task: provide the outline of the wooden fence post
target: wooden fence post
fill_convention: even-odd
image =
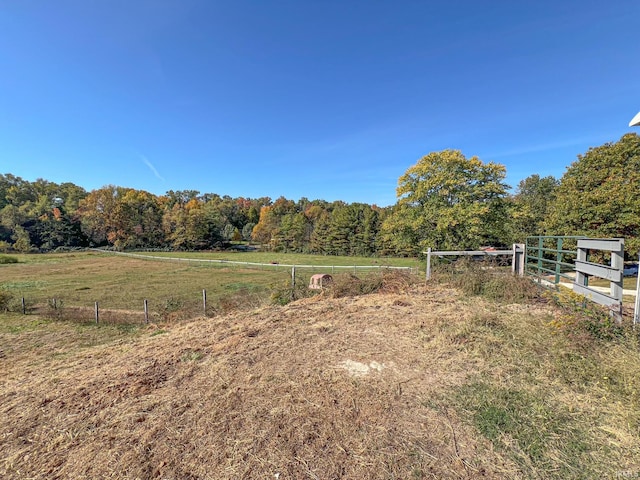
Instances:
[[[206,318],[207,314],[207,301],[206,290],[204,289],[202,290],[203,308],[204,315]]]
[[[148,308],[148,300],[146,299],[144,299],[144,309],[145,323],[149,323]]]
[[[26,315],[26,304],[25,299],[26,298],[22,297],[22,309],[23,315]]]
[[[427,255],[426,274],[426,279],[427,281],[431,279],[431,252],[432,250],[430,246],[427,250]]]
[[[95,303],[95,319],[97,325],[99,322],[99,306],[97,300]]]

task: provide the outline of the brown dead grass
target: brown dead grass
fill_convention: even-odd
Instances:
[[[456,293],[438,289],[425,295],[395,294],[339,299],[308,299],[288,305],[193,322],[173,328],[166,334],[86,349],[62,359],[45,355],[34,369],[32,356],[23,356],[2,364],[0,432],[1,451],[0,474],[5,478],[413,478],[498,478],[516,470],[471,433],[446,406],[440,414],[429,405],[435,391],[462,382],[473,363],[438,342],[427,342],[419,335],[440,317],[460,314],[452,304]],[[348,362],[376,366],[363,375],[349,371]]]
[[[115,336],[109,344],[71,344],[64,339],[64,324],[54,321],[42,351],[34,345],[35,332],[0,335],[0,474],[1,478],[248,479],[371,479],[554,478],[566,459],[561,447],[549,449],[551,467],[523,464],[508,451],[523,449],[518,433],[508,431],[492,441],[481,435],[466,414],[473,418],[473,396],[456,405],[454,391],[487,392],[500,401],[503,390],[523,392],[516,399],[537,395],[546,403],[568,405],[591,426],[593,439],[610,442],[607,452],[586,452],[597,466],[608,454],[612,465],[627,469],[638,450],[633,427],[624,427],[624,416],[600,425],[600,418],[607,415],[607,400],[585,393],[578,399],[571,383],[578,372],[573,363],[562,363],[553,356],[575,352],[545,326],[558,312],[545,304],[499,306],[480,298],[464,299],[457,290],[432,284],[427,287],[400,282],[386,293],[336,298],[324,294],[281,306],[262,307],[168,327],[146,326],[133,340]],[[548,352],[550,338],[560,345],[558,352]],[[612,349],[601,348],[603,360],[612,359]],[[587,478],[578,471],[570,478]],[[523,351],[536,354],[525,359]]]

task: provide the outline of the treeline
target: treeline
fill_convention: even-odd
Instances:
[[[504,246],[523,241],[528,235],[586,235],[600,237],[625,237],[627,252],[637,252],[640,246],[640,137],[628,133],[618,141],[590,149],[569,166],[561,179],[533,175],[521,181],[513,194],[505,183],[506,167],[492,162],[484,163],[476,157],[468,158],[454,150],[429,153],[399,178],[396,205],[384,208],[366,204],[302,199],[238,198],[194,191],[170,191],[160,197],[144,191],[110,185],[90,192],[71,183],[58,184],[41,179],[30,182],[10,174],[0,175],[0,251],[50,251],[63,248],[105,246],[121,249],[159,249],[192,250],[223,248],[232,242],[251,241],[273,251],[313,253],[331,255],[416,255],[428,247],[440,249],[469,249],[487,245]]]
[[[248,241],[262,244],[264,248],[284,252],[308,252],[336,255],[373,255],[377,253],[376,242],[384,209],[364,204],[301,199],[296,202],[282,197],[274,201],[267,197],[255,199],[204,194],[194,191],[170,191],[160,197],[145,191],[109,185],[90,192],[70,183],[58,184],[40,179],[30,182],[10,174],[0,175],[0,251],[48,251],[72,247],[106,246],[118,249],[158,249],[197,250],[223,248],[233,242]]]

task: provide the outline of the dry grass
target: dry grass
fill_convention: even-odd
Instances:
[[[162,312],[168,302],[179,302],[185,305],[201,305],[202,289],[206,290],[212,305],[222,298],[241,290],[247,290],[253,293],[260,292],[267,296],[268,286],[271,282],[289,277],[287,272],[276,272],[223,267],[205,264],[186,264],[122,257],[96,253],[78,253],[74,254],[26,255],[21,263],[1,266],[0,291],[10,292],[16,298],[25,297],[30,303],[45,304],[51,299],[61,300],[68,307],[92,307],[97,300],[105,309],[134,310],[141,312],[144,299],[149,300],[149,307],[155,312]]]
[[[501,304],[479,297],[463,297],[459,290],[434,284],[419,286],[398,281],[384,293],[333,298],[328,294],[300,300],[283,307],[269,306],[161,328],[151,325],[128,336],[116,329],[49,323],[0,332],[0,477],[13,478],[307,479],[516,478],[608,478],[620,472],[636,472],[640,451],[637,345],[629,338],[614,342],[586,338],[577,345],[553,322],[563,319],[563,312],[548,304]],[[78,339],[88,331],[111,335],[108,339],[87,344]]]

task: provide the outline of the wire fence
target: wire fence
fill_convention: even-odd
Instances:
[[[352,270],[355,274],[359,271],[376,270],[386,269],[393,270],[405,270],[415,274],[420,270],[416,267],[395,266],[387,265],[328,265],[306,264],[286,264],[275,262],[270,263],[248,262],[237,261],[221,259],[208,259],[181,257],[173,257],[122,252],[100,249],[91,249],[92,251],[148,260],[155,260],[185,263],[196,263],[215,264],[227,266],[237,266],[253,268],[261,270],[278,270],[295,268],[299,270],[307,270],[315,272],[329,272],[334,273]]]
[[[268,302],[281,303],[284,299],[291,300],[314,294],[318,286],[311,278],[321,270],[331,270],[330,266],[303,265],[272,271],[262,284],[241,283],[232,275],[228,284],[215,284],[211,291],[193,284],[186,288],[177,286],[168,293],[151,291],[147,288],[139,289],[133,284],[129,283],[117,289],[109,289],[94,296],[94,283],[88,282],[82,288],[64,292],[53,293],[45,288],[13,291],[10,298],[6,298],[3,306],[0,298],[0,309],[27,315],[36,315],[55,320],[75,321],[80,323],[119,324],[171,323],[198,317],[211,317],[231,311],[256,308]],[[383,274],[387,271],[410,274],[418,269],[381,267],[365,271],[361,268],[351,269],[340,268],[337,276],[345,275],[357,282],[371,274]],[[320,291],[331,284],[331,279],[324,284],[320,283]]]
[[[27,315],[38,315],[46,318],[100,324],[134,324],[174,322],[197,317],[210,317],[222,312],[242,308],[254,307],[262,304],[269,295],[264,292],[238,291],[221,298],[207,298],[207,290],[203,290],[190,293],[179,293],[163,299],[141,299],[138,306],[132,306],[130,301],[114,298],[92,302],[81,302],[69,300],[63,296],[49,297],[45,294],[27,294],[19,298],[14,298],[6,304],[6,310]]]

